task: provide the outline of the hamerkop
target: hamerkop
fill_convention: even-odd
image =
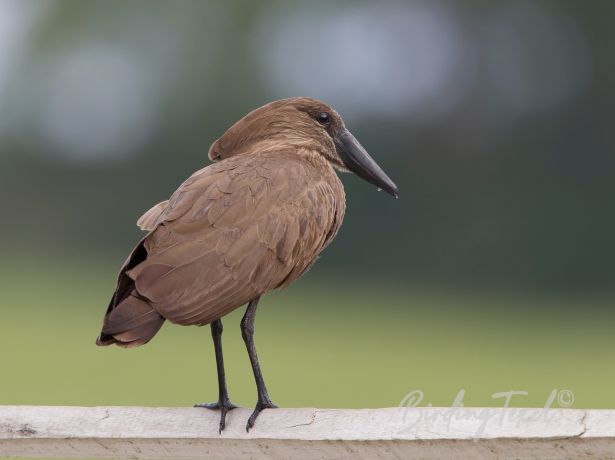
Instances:
[[[181,185],[168,200],[155,205],[138,220],[138,226],[149,233],[137,244],[120,271],[116,289],[109,304],[97,344],[102,346],[116,344],[122,347],[140,346],[151,340],[166,320],[182,325],[211,325],[218,373],[219,401],[197,406],[221,410],[220,431],[224,430],[226,413],[234,407],[227,394],[221,341],[223,316],[247,302],[248,306],[241,322],[242,335],[250,358],[258,393],[257,404],[247,423],[249,431],[262,409],[277,407],[270,400],[261,372],[253,339],[255,314],[260,297],[270,290],[285,288],[306,272],[337,234],[345,213],[345,196],[343,187],[334,170],[351,171],[397,198],[398,189],[345,126],[340,116],[326,104],[310,98],[301,97],[275,101],[253,111],[236,123],[209,148],[209,157],[214,163],[196,172]]]

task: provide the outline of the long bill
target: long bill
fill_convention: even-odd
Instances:
[[[333,138],[339,155],[344,163],[349,169],[360,177],[382,189],[396,198],[399,196],[399,189],[395,184],[377,164],[353,135],[346,128]]]

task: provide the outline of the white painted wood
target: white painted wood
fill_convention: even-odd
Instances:
[[[284,409],[266,410],[260,415],[254,428],[247,434],[244,427],[251,410],[238,408],[228,414],[226,431],[218,435],[218,412],[197,408],[67,407],[0,406],[0,457],[93,458],[188,459],[307,459],[446,459],[451,458],[474,459],[615,459],[615,411],[604,410],[485,408],[398,408],[353,410],[331,409]]]

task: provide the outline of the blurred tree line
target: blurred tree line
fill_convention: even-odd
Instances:
[[[118,257],[118,262],[140,235],[133,223],[142,212],[167,197],[191,172],[207,164],[207,148],[227,127],[250,110],[273,99],[297,95],[322,98],[338,109],[355,135],[401,188],[400,200],[393,200],[356,178],[344,175],[348,201],[347,217],[339,237],[320,261],[320,276],[364,274],[416,283],[611,293],[615,285],[615,94],[615,3],[610,1],[382,2],[376,6],[358,2],[200,2],[62,0],[50,2],[0,2],[0,24],[12,24],[0,52],[0,190],[3,201],[1,238],[4,265],[16,258],[34,261],[70,253],[86,257]],[[462,49],[450,39],[465,36]],[[326,44],[313,50],[311,40]]]

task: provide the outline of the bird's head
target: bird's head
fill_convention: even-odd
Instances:
[[[398,197],[398,188],[377,164],[347,128],[338,113],[326,104],[320,101],[305,97],[297,97],[272,102],[252,111],[226,131],[209,149],[209,157],[213,162],[241,154],[256,153],[262,149],[296,147],[300,152],[303,148],[318,152],[335,168],[342,171],[351,171],[395,197]]]

